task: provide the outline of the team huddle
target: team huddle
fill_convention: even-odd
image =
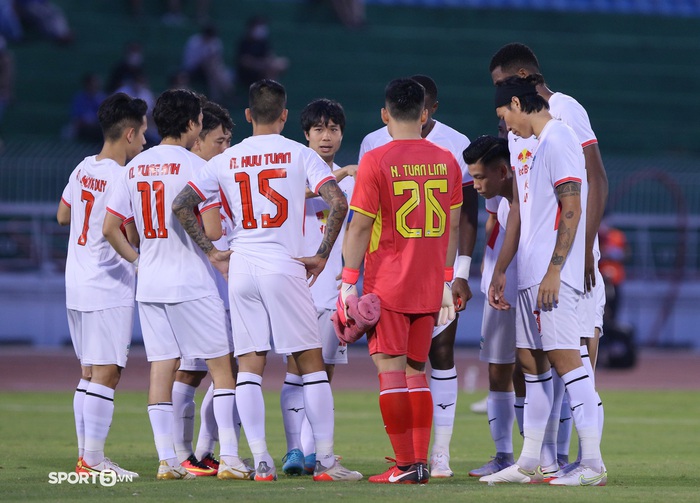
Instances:
[[[424,74],[393,80],[386,86],[381,117],[385,125],[363,139],[358,164],[341,167],[334,162],[346,127],[343,106],[330,99],[316,99],[303,109],[300,119],[307,146],[281,136],[288,118],[285,87],[268,78],[251,84],[245,116],[254,134],[231,147],[232,120],[227,110],[191,90],[167,90],[158,98],[152,114],[162,143],[145,150],[146,103],[118,92],[104,100],[97,115],[105,138],[101,152],[82,161],[71,174],[58,207],[58,222],[71,226],[65,276],[69,331],[83,371],[74,396],[79,473],[113,472],[138,477],[105,457],[105,444],[114,411],[114,394],[128,356],[136,301],[150,373],[148,411],[158,458],[157,480],[191,479],[201,476],[269,482],[277,479],[277,466],[267,447],[262,380],[269,350],[285,356],[287,369],[280,397],[287,449],[280,468],[287,476],[310,475],[314,481],[359,481],[363,475],[340,464],[334,450],[334,409],[331,385],[335,364],[348,364],[346,342],[366,333],[370,354],[379,374],[379,408],[394,454],[386,471],[368,478],[370,483],[426,484],[430,478],[453,477],[449,462],[458,386],[454,347],[458,316],[472,296],[468,279],[477,232],[478,195],[485,197],[488,215],[481,285],[484,294],[481,359],[489,363],[488,419],[497,455],[468,474],[486,483],[548,483],[552,485],[606,485],[607,473],[599,450],[604,411],[594,383],[595,360],[605,301],[596,238],[607,195],[607,182],[596,139],[585,111],[572,97],[548,90],[533,51],[521,44],[507,44],[492,57],[491,66],[500,136],[482,136],[474,141],[437,120],[438,92],[435,82]],[[194,445],[195,391],[208,372],[213,380],[201,403],[201,429]],[[568,462],[572,420],[579,436],[579,458]],[[520,457],[514,458],[512,432],[516,419],[524,441]],[[239,457],[240,428],[244,429],[252,460]]]

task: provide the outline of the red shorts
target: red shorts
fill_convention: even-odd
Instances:
[[[409,359],[419,362],[427,362],[432,339],[432,333],[435,325],[437,313],[416,313],[406,314],[388,310],[381,308],[379,321],[375,327],[369,331],[367,335],[370,355],[381,353],[394,356],[406,355]]]

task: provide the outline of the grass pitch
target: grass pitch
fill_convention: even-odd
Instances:
[[[336,453],[342,455],[344,465],[363,472],[365,480],[355,483],[315,483],[308,477],[288,477],[280,473],[279,482],[266,484],[243,481],[220,481],[215,478],[201,478],[191,481],[156,481],[157,458],[147,414],[145,393],[117,391],[115,415],[107,445],[107,455],[126,468],[142,474],[137,481],[106,487],[96,484],[49,484],[49,472],[69,472],[75,467],[76,457],[71,393],[0,393],[0,501],[79,501],[105,498],[138,501],[189,501],[230,499],[239,502],[379,501],[383,503],[406,502],[410,499],[435,501],[504,502],[566,501],[570,503],[585,502],[648,502],[671,501],[679,503],[700,501],[700,403],[697,392],[604,392],[606,423],[603,441],[603,453],[609,474],[607,487],[563,488],[544,486],[487,486],[468,476],[467,471],[483,464],[493,453],[486,417],[469,412],[469,404],[484,395],[461,395],[457,405],[457,416],[452,446],[451,466],[457,475],[450,479],[433,480],[426,486],[385,486],[366,483],[366,477],[383,471],[388,466],[382,460],[392,452],[380,418],[376,392],[342,392],[335,395],[336,425]],[[268,445],[280,471],[285,448],[278,394],[266,394]],[[248,454],[246,441],[241,439],[241,454]],[[517,437],[515,444],[516,458],[522,444]]]

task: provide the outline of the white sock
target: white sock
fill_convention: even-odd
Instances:
[[[315,444],[313,435],[313,431],[309,421],[305,413],[304,416],[301,431],[301,440],[302,450],[305,456],[315,453]]]
[[[491,436],[494,441],[497,453],[513,454],[512,430],[515,417],[514,410],[514,406],[515,397],[514,392],[503,392],[489,391],[487,402],[487,414]]]
[[[588,349],[586,345],[580,345],[580,351],[581,359],[584,367],[592,382],[595,388],[595,375],[591,360],[589,354]]]
[[[516,395],[514,403],[514,413],[518,426],[518,430],[521,436],[523,436],[524,430],[524,410],[525,396],[520,397]]]
[[[457,377],[457,372],[455,367],[447,370],[431,370],[430,382],[429,385],[433,399],[433,431],[434,429],[432,452],[433,454],[442,453],[449,455],[449,451],[455,418],[456,403],[459,383]]]
[[[572,428],[572,419],[570,406],[569,402],[568,393],[564,393],[562,404],[560,411],[559,427],[557,439],[557,458],[568,463],[568,458],[570,449],[570,445]]]
[[[597,471],[602,470],[602,461],[600,451],[600,438],[598,432],[598,402],[595,390],[592,382],[583,366],[569,372],[562,377],[565,383],[568,394],[575,425],[580,439],[581,451],[581,463]]]
[[[213,398],[214,392],[213,383],[211,383],[202,401],[200,408],[200,428],[197,441],[197,445],[195,453],[196,458],[200,460],[210,454],[214,454],[214,447],[215,443],[218,439],[218,429],[214,413],[213,404]],[[238,424],[240,421],[236,420],[237,431],[240,427]],[[236,409],[236,418],[238,413]]]
[[[155,444],[160,461],[166,460],[172,467],[178,464],[173,442],[173,407],[171,402],[162,402],[156,404],[148,405],[148,412],[154,436]]]
[[[551,371],[552,375],[553,395],[552,407],[546,427],[540,458],[540,463],[544,471],[551,472],[558,470],[557,455],[557,443],[561,406],[562,401],[565,390],[563,381],[553,367]]]
[[[333,397],[327,374],[324,370],[302,375],[304,385],[303,390],[304,402],[306,413],[312,428],[316,449],[316,459],[326,468],[333,466],[335,459],[333,452],[334,428],[334,404]]]
[[[91,382],[88,386],[85,395],[83,407],[83,413],[85,429],[84,462],[89,466],[94,466],[102,462],[105,458],[104,451],[105,442],[108,435],[112,420],[114,411],[114,395],[115,391],[109,387]]]
[[[540,455],[546,428],[553,402],[553,387],[551,371],[538,375],[524,374],[526,386],[526,398],[524,406],[524,440],[521,454],[517,462],[519,466],[526,470],[534,470],[540,463]]]
[[[282,414],[283,423],[287,445],[287,453],[293,449],[301,449],[301,433],[303,420],[306,416],[304,405],[304,394],[302,377],[287,372],[282,388],[280,396],[280,403]]]
[[[222,389],[214,389],[213,403],[213,407],[219,434],[220,448],[220,457],[226,464],[231,465],[238,461],[238,439],[236,435],[235,427],[234,412],[236,408],[235,400],[236,398],[236,391],[232,389]]]
[[[237,398],[237,406],[243,428],[245,431],[256,468],[262,461],[273,467],[273,461],[267,449],[265,427],[265,405],[261,388],[262,376],[252,373],[238,371],[236,388]]]
[[[603,403],[599,393],[596,392],[597,401],[598,405],[598,426],[599,436],[602,443],[602,437],[604,425],[604,420],[605,416]]]
[[[174,445],[178,460],[181,463],[188,459],[193,453],[192,441],[194,433],[195,395],[196,388],[181,382],[175,381],[173,384],[172,394],[173,414],[173,437]]]
[[[89,383],[90,382],[84,379],[80,379],[74,394],[73,403],[74,415],[78,447],[78,457],[83,457],[84,453],[85,432],[85,428],[83,414],[83,407],[85,396]]]

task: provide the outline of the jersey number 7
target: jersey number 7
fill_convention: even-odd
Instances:
[[[277,212],[274,216],[265,213],[261,214],[262,228],[273,228],[280,227],[288,219],[288,200],[279,193],[270,187],[269,180],[273,178],[286,178],[287,174],[286,169],[268,169],[258,172],[258,189],[259,193],[274,204],[277,208]],[[242,207],[242,224],[245,229],[256,229],[258,226],[254,211],[250,180],[250,174],[243,172],[236,172],[234,179],[239,184]]]

